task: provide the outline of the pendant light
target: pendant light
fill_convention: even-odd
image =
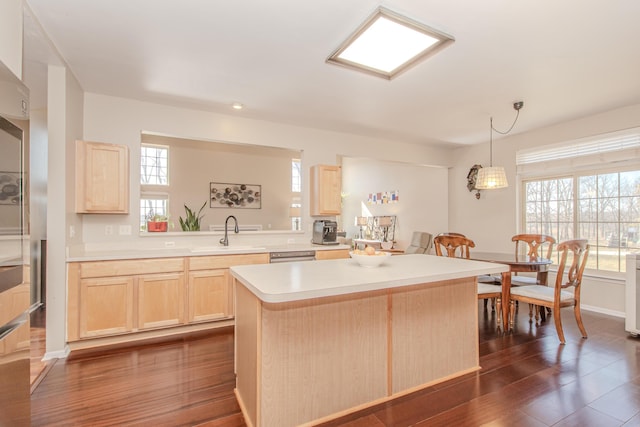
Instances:
[[[505,171],[503,167],[499,166],[494,167],[492,163],[492,135],[494,131],[504,135],[508,134],[513,128],[519,116],[519,111],[523,106],[523,102],[517,102],[512,105],[517,112],[517,113],[513,123],[509,129],[505,132],[501,132],[493,127],[493,117],[490,118],[490,166],[481,168],[479,169],[475,186],[476,189],[481,190],[508,188],[508,183]]]

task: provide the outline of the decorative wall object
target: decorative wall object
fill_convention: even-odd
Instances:
[[[210,182],[210,208],[216,208],[261,209],[261,200],[262,194],[261,189],[261,185]]]
[[[22,180],[18,172],[0,172],[0,205],[14,205],[18,206],[22,197]]]
[[[382,204],[397,203],[399,200],[399,190],[394,191],[380,192],[374,193],[370,193],[368,197],[367,204]]]

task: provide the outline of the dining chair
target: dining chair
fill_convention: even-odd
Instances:
[[[515,253],[516,257],[524,250],[526,250],[526,255],[531,258],[545,258],[550,259],[552,254],[553,247],[557,241],[551,236],[543,234],[517,234],[512,237],[512,242],[515,242]],[[514,274],[511,281],[512,286],[530,285],[537,284],[537,277],[520,276],[515,273]]]
[[[471,240],[462,235],[458,234],[453,235],[445,233],[440,233],[434,239],[434,243],[436,254],[439,256],[455,257],[469,259],[470,257],[470,248],[475,247],[475,243]]]
[[[510,300],[511,326],[514,326],[515,302],[521,302],[553,309],[553,313],[556,330],[561,343],[566,343],[562,327],[560,309],[566,307],[573,307],[577,324],[583,338],[588,338],[583,323],[580,310],[580,294],[583,274],[586,264],[590,247],[587,240],[569,240],[559,244],[557,249],[561,256],[554,287],[535,284],[515,287],[510,290]],[[567,282],[563,280],[566,269],[567,275]],[[567,267],[569,257],[572,263]],[[573,288],[573,292],[569,291],[568,288]]]
[[[475,247],[475,243],[470,239],[459,233],[440,233],[434,239],[434,244],[437,256],[458,257],[468,259],[470,258],[470,248]],[[499,317],[501,310],[501,302],[502,290],[501,286],[496,286],[492,280],[491,276],[484,275],[478,277],[477,290],[478,299],[484,299],[485,309],[490,298],[492,301],[492,310],[497,310]]]
[[[412,237],[410,244],[404,251],[405,254],[424,254],[428,252],[431,248],[433,244],[433,238],[432,234],[426,232],[414,231]]]

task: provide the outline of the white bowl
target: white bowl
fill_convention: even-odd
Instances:
[[[384,252],[376,251],[374,255],[359,254],[354,252],[350,252],[350,256],[362,267],[377,267],[383,264],[392,254],[388,252]]]

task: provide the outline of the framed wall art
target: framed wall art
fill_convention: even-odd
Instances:
[[[217,208],[253,209],[261,209],[261,200],[262,194],[261,189],[261,185],[249,184],[241,184],[214,182],[210,182],[210,208]]]
[[[0,205],[20,205],[22,197],[22,184],[23,186],[21,175],[19,172],[0,172]]]

